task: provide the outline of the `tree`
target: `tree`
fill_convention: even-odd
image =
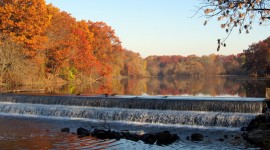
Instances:
[[[13,38],[12,39],[16,42],[23,44],[22,52],[29,57],[33,57],[33,56],[37,55],[42,48],[44,41],[46,41],[46,37],[44,33],[46,28],[50,22],[50,17],[47,12],[47,8],[44,0],[0,0],[0,33],[5,34]]]
[[[198,12],[203,11],[206,18],[204,25],[206,25],[209,20],[215,17],[217,17],[218,20],[222,22],[221,24],[221,28],[225,30],[228,34],[226,38],[222,40],[218,39],[218,49],[216,50],[219,50],[221,45],[226,46],[225,40],[228,38],[233,29],[238,28],[239,33],[242,33],[244,30],[247,34],[252,28],[253,24],[257,21],[258,21],[260,25],[267,21],[270,17],[270,1],[268,0],[204,0],[204,2],[200,5],[203,5],[199,8]]]
[[[92,47],[92,43],[94,40],[94,36],[92,32],[88,29],[88,25],[85,20],[76,23],[76,27],[74,31],[74,39],[75,41],[74,52],[70,52],[72,53],[71,59],[72,57],[72,64],[83,74],[88,76],[94,74],[92,73],[96,73],[100,75],[104,75],[103,72],[102,68],[100,68],[100,63],[94,55]]]
[[[16,86],[22,84],[23,84],[27,81],[34,79],[36,79],[34,74],[37,74],[35,67],[28,59],[25,59],[25,57],[20,51],[20,49],[24,46],[16,42],[10,37],[6,35],[0,34],[0,38],[2,42],[3,41],[0,45],[0,85],[2,84],[6,84]]]
[[[51,22],[46,31],[46,35],[48,39],[45,45],[46,46],[45,51],[45,55],[46,59],[45,63],[46,67],[46,72],[54,75],[58,75],[60,73],[61,69],[68,68],[69,68],[71,57],[72,56],[71,51],[75,48],[73,48],[75,43],[74,40],[74,33],[76,21],[75,18],[71,17],[68,13],[64,12],[62,12],[57,8],[51,5],[47,5],[49,14],[51,17]]]
[[[112,66],[119,66],[117,65],[123,66],[123,63],[121,63],[120,57],[123,56],[123,50],[121,46],[121,43],[119,39],[115,34],[115,31],[109,26],[106,23],[102,22],[93,22],[89,21],[87,22],[89,30],[94,34],[94,39],[92,42],[93,53],[94,55],[97,59],[103,66],[102,66],[104,74],[111,74],[112,72]]]
[[[146,61],[143,59],[141,57],[139,53],[135,53],[131,51],[127,50],[125,52],[124,63],[124,67],[121,73],[123,76],[138,77],[143,77],[147,76],[146,67]]]
[[[270,37],[268,37],[268,38],[255,44],[252,44],[249,48],[249,49],[245,51],[246,61],[243,67],[244,67],[247,72],[252,74],[255,75],[263,76],[265,75],[269,75],[270,63]]]

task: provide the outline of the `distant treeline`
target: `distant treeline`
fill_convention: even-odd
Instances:
[[[194,55],[186,56],[188,57],[178,56],[154,56],[148,57],[146,58],[147,64],[147,71],[148,69],[150,75],[153,76],[165,76],[169,75],[182,76],[191,76],[214,75],[219,75],[238,74],[242,74],[244,70],[240,67],[244,64],[245,60],[243,53],[236,56],[234,55],[227,56],[215,55],[211,54],[213,55],[199,57]]]
[[[165,76],[169,75],[180,76],[191,76],[214,75],[236,75],[243,74],[253,76],[259,76],[270,77],[270,37],[262,41],[253,44],[246,50],[244,52],[237,55],[231,55],[227,56],[219,55],[214,55],[214,54],[206,56],[199,57],[195,55],[191,55],[186,57],[180,56],[150,56],[145,59],[147,64],[147,70],[150,76]]]
[[[114,30],[104,22],[95,22],[83,20],[78,21],[66,12],[62,11],[50,4],[46,5],[45,0],[11,0],[0,2],[0,85],[16,85],[53,82],[57,81],[70,82],[101,82],[115,76],[144,77],[156,76],[179,75],[190,75],[194,76],[207,75],[232,74],[252,73],[254,75],[264,75],[269,74],[269,37],[267,40],[251,45],[249,50],[245,53],[234,56],[227,56],[213,55],[198,57],[194,55],[185,57],[179,56],[151,56],[144,59],[139,54],[123,48],[120,40],[115,34]]]

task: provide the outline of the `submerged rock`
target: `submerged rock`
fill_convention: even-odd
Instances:
[[[69,133],[70,131],[70,129],[68,128],[63,128],[62,127],[61,132],[64,132]]]
[[[168,131],[162,131],[164,132],[160,132],[156,134],[157,141],[157,145],[166,145],[171,144],[180,138],[179,137],[179,136],[175,134],[170,134],[170,132]]]
[[[202,134],[198,133],[193,133],[191,136],[191,140],[194,141],[201,141],[205,138],[204,137]]]
[[[81,127],[77,129],[77,135],[80,137],[90,136],[90,132],[91,134],[90,130],[88,130],[84,128]]]
[[[132,133],[128,131],[121,131],[121,132],[123,136],[123,138],[127,139],[128,140],[135,141],[136,142],[140,140],[140,136],[134,133]]]
[[[141,139],[142,141],[147,144],[154,144],[157,140],[157,138],[155,134],[149,133],[147,133],[143,135],[142,134]]]
[[[109,130],[104,130],[94,129],[94,130],[91,134],[91,136],[95,137],[99,139],[108,139],[109,138],[109,134],[112,132]]]
[[[138,131],[134,132],[127,130],[123,130],[119,132],[118,131],[114,131],[101,129],[93,129],[91,133],[90,130],[81,127],[77,129],[77,135],[80,137],[90,136],[95,137],[99,139],[114,139],[119,140],[123,138],[124,139],[133,141],[137,142],[141,140],[142,141],[146,144],[154,144],[156,143],[158,145],[168,145],[173,143],[178,140],[179,140],[179,136],[176,134],[172,134],[168,131],[166,131],[155,133],[144,133],[144,131]]]
[[[123,137],[122,133],[114,131],[113,131],[109,133],[108,138],[110,139],[114,139],[119,140]]]
[[[220,138],[216,140],[223,142],[225,140],[222,138]]]

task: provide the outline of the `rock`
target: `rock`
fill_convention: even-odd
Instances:
[[[180,137],[176,134],[172,134],[172,139],[175,140],[175,141],[180,139]]]
[[[91,134],[91,136],[95,137],[99,139],[108,139],[109,138],[109,134],[112,132],[109,130],[104,130],[94,129],[94,130]]]
[[[222,138],[220,138],[216,140],[220,141],[224,141],[224,139]]]
[[[157,143],[157,145],[167,145],[171,144],[180,138],[179,137],[179,136],[175,134],[170,134],[170,132],[168,131],[162,131],[164,132],[160,132],[156,133]]]
[[[61,132],[64,132],[69,133],[70,131],[70,129],[68,128],[63,128],[62,127]]]
[[[114,139],[119,140],[124,136],[119,132],[113,131],[109,133],[108,138],[110,139]]]
[[[136,134],[131,133],[127,130],[123,130],[125,131],[121,131],[122,134],[125,139],[137,142],[138,141],[140,140],[140,136]]]
[[[270,130],[254,130],[254,131],[247,133],[246,134],[244,137],[245,140],[249,141],[249,142],[258,146],[264,149],[269,149],[270,147]]]
[[[77,135],[80,137],[90,136],[90,130],[88,130],[84,128],[81,127],[77,129]]]
[[[155,134],[147,133],[143,135],[142,134],[141,139],[142,141],[147,144],[154,144],[157,140],[157,138]]]
[[[228,135],[224,135],[223,137],[227,139],[228,137]]]
[[[248,130],[247,127],[241,127],[241,129],[239,130],[243,131],[247,131]]]
[[[265,115],[257,115],[259,116],[255,116],[257,117],[251,121],[247,127],[244,127],[240,129],[243,131],[251,131],[258,128],[259,127],[261,123],[267,123],[268,121]]]
[[[260,125],[259,123],[258,130],[270,130],[270,123],[261,123]]]
[[[193,133],[191,136],[191,140],[194,141],[201,141],[205,138],[204,137],[202,134],[198,133]]]

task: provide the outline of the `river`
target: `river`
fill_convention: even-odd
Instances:
[[[220,149],[254,149],[254,146],[248,143],[242,138],[240,128],[247,125],[257,115],[261,114],[266,105],[264,98],[265,94],[265,89],[269,87],[269,81],[265,79],[243,78],[231,76],[225,77],[198,78],[162,79],[150,78],[140,79],[125,79],[112,81],[106,85],[93,84],[89,85],[65,85],[57,86],[55,85],[44,87],[29,86],[6,89],[2,89],[0,96],[0,149],[116,149]],[[142,141],[136,142],[124,139],[118,140],[101,140],[91,137],[77,138],[76,132],[77,127],[103,127],[105,123],[111,127],[115,131],[126,130],[148,133],[167,131],[178,135],[181,139],[170,145],[145,144]],[[204,137],[203,141],[194,142],[188,139],[193,133],[201,133]],[[71,133],[64,133],[60,132],[61,128],[67,127],[71,129]],[[11,91],[16,93],[5,93]]]

